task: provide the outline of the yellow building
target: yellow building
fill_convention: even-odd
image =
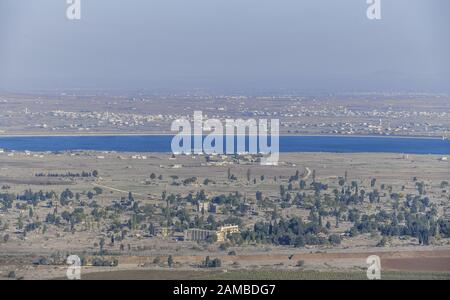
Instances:
[[[157,229],[157,236],[164,237],[168,237],[171,233],[171,228],[165,227],[161,227]]]
[[[224,225],[226,226],[221,226],[216,232],[217,238],[217,242],[224,242],[229,234],[238,233],[239,233],[239,226],[237,225]]]

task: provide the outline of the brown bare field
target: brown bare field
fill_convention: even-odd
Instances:
[[[420,272],[426,271],[447,272],[450,268],[450,257],[420,257],[418,258],[402,258],[400,259],[396,258],[386,259],[382,261],[382,265],[384,269],[391,270],[416,271],[415,272],[422,271]]]
[[[341,262],[350,265],[364,265],[366,258],[370,255],[376,255],[380,257],[382,270],[411,271],[444,272],[450,271],[450,250],[428,250],[424,251],[376,251],[354,252],[306,253],[293,254],[291,255],[281,254],[259,254],[232,256],[226,255],[213,255],[218,258],[225,264],[232,264],[237,262],[241,265],[258,264],[272,265],[287,264],[303,260],[308,263],[317,264],[332,262],[336,263]],[[119,264],[134,265],[143,265],[154,260],[155,257],[124,256],[119,258]],[[180,263],[195,263],[200,264],[204,257],[196,255],[191,255],[187,256],[176,256],[175,260]]]
[[[306,271],[260,270],[250,270],[252,271],[239,270],[228,272],[209,271],[205,272],[191,271],[141,271],[121,271],[90,273],[82,277],[82,280],[367,280],[365,272],[358,272],[354,271],[348,272],[328,272]],[[450,280],[450,273],[417,272],[385,272],[380,279],[387,280]]]

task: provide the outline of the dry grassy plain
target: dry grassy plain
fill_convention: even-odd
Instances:
[[[15,153],[11,155],[0,153],[0,185],[9,185],[8,192],[21,193],[26,189],[61,192],[67,188],[81,194],[81,199],[87,200],[86,193],[96,186],[103,188],[103,193],[93,198],[102,206],[108,205],[132,192],[136,200],[158,206],[164,205],[160,194],[164,192],[185,195],[203,190],[209,195],[227,194],[236,191],[246,194],[250,201],[259,190],[268,198],[275,199],[279,194],[279,184],[284,183],[298,170],[303,174],[307,168],[316,171],[317,180],[328,183],[331,190],[337,186],[337,179],[347,171],[349,180],[357,180],[361,187],[368,187],[372,178],[377,177],[377,186],[384,184],[398,191],[404,186],[403,194],[413,193],[416,189],[412,177],[426,183],[429,200],[437,205],[439,216],[450,216],[448,192],[443,192],[439,185],[442,181],[450,179],[450,161],[439,161],[440,156],[430,155],[374,154],[290,153],[281,154],[281,164],[276,167],[254,164],[248,165],[206,166],[204,157],[183,156],[171,159],[169,154],[153,153],[139,153],[142,159],[133,158],[137,153],[74,152],[57,154],[41,153]],[[339,246],[307,246],[302,249],[258,244],[233,247],[223,252],[216,245],[207,245],[190,242],[180,242],[170,238],[155,237],[149,238],[136,231],[129,234],[126,243],[132,247],[120,252],[118,243],[104,246],[107,250],[118,254],[119,266],[115,268],[100,268],[88,267],[83,270],[84,274],[116,270],[134,271],[167,270],[166,261],[167,254],[172,254],[175,262],[174,271],[198,271],[197,265],[208,255],[221,258],[225,270],[271,270],[298,271],[297,262],[303,260],[302,270],[328,272],[351,271],[364,273],[367,266],[365,260],[368,255],[377,253],[381,257],[383,270],[417,272],[450,272],[450,244],[448,239],[432,240],[430,246],[419,246],[416,238],[391,238],[387,247],[375,247],[381,236],[365,234],[352,238],[344,237]],[[25,213],[16,208],[0,213],[2,224],[9,223],[11,227],[0,234],[10,233],[9,242],[0,241],[0,278],[4,278],[11,270],[15,270],[18,277],[29,279],[55,278],[65,276],[65,266],[35,266],[31,264],[32,259],[40,255],[49,255],[58,251],[69,254],[91,254],[99,249],[94,245],[105,233],[103,223],[87,230],[85,224],[78,224],[74,232],[50,226],[45,234],[33,231],[24,238],[15,229],[17,218]],[[98,170],[99,178],[67,178],[35,177],[36,173],[53,173],[80,172]],[[284,217],[300,216],[306,221],[309,212],[294,207],[281,211]],[[388,208],[385,204],[388,200],[386,194],[380,204],[364,204],[364,212],[371,213]],[[246,226],[251,227],[256,221],[267,220],[268,216],[262,212],[257,215],[248,215],[243,218]],[[180,180],[195,176],[199,181],[195,184],[174,186],[171,176],[178,176]],[[41,220],[54,209],[42,206],[36,207],[34,214]],[[351,227],[350,222],[342,221],[340,228],[330,228],[332,233],[342,234]],[[227,168],[239,179],[232,182],[227,181]],[[250,168],[252,178],[257,178],[256,184],[245,179]],[[213,179],[216,184],[203,185],[205,178]],[[162,175],[162,179],[149,179],[151,173]],[[162,262],[158,264],[153,263],[155,257],[160,257]],[[238,255],[226,255],[229,250],[234,250]],[[218,221],[228,216],[217,214]],[[174,169],[172,165],[180,165],[183,167]]]

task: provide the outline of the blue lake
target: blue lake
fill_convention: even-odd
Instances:
[[[450,154],[450,140],[418,138],[372,137],[348,137],[326,136],[280,136],[280,152],[331,152],[344,153],[367,152],[383,152],[417,154]],[[121,136],[48,136],[0,137],[0,148],[8,150],[25,151],[23,150],[36,151],[59,151],[82,150],[115,151],[144,152],[171,152],[171,145],[172,135],[153,136],[149,135],[123,135]]]

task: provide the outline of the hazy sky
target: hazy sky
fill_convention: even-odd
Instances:
[[[450,91],[450,0],[382,0],[382,21],[371,21],[366,18],[366,0],[82,0],[81,21],[66,20],[66,0],[0,0],[0,89],[28,90],[33,89],[95,88],[148,89],[164,88],[169,89],[199,88],[241,90],[252,89],[286,89],[328,91]]]

